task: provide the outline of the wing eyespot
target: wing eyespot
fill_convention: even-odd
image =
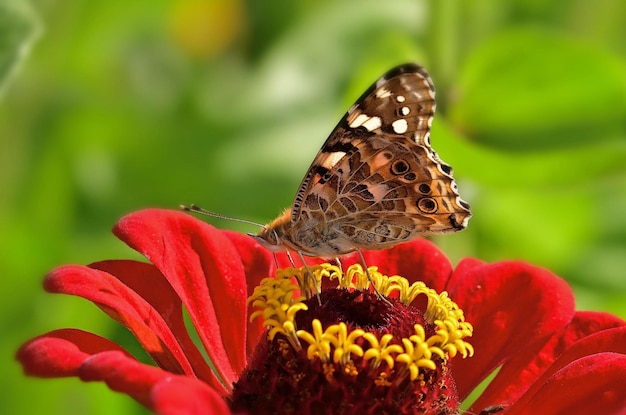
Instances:
[[[410,167],[408,163],[404,160],[403,159],[399,159],[399,160],[394,161],[391,165],[390,169],[391,173],[397,176],[402,175],[403,175],[408,172],[409,172]]]
[[[418,200],[416,204],[417,208],[422,212],[428,214],[432,214],[436,212],[438,208],[436,200],[430,197],[425,197],[418,199]]]
[[[408,172],[403,176],[404,180],[409,181],[407,182],[411,182],[415,180],[416,180],[417,177],[415,173],[413,172]]]
[[[418,188],[419,192],[423,193],[424,194],[428,194],[431,192],[431,188],[428,184],[424,183],[421,183]]]

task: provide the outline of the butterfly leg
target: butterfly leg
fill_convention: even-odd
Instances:
[[[318,298],[318,302],[321,306],[320,294],[312,272],[305,261],[303,256],[301,252],[297,252],[300,258],[302,263],[305,267],[307,271],[307,276],[304,278],[312,278],[314,283],[316,294]],[[310,290],[310,285],[306,279],[300,287],[301,289],[307,299],[312,297],[312,294]],[[287,249],[286,254],[293,268],[297,268],[295,262],[289,251]]]
[[[337,266],[343,271],[343,267],[339,257],[335,257],[334,260],[335,261]]]
[[[286,253],[286,255],[288,258],[290,263],[293,268],[296,268],[296,265],[293,259],[293,258],[288,250],[284,252]]]
[[[389,305],[392,305],[387,298],[380,293],[373,280],[373,279],[370,274],[366,263],[363,255],[360,249],[357,249],[360,258],[361,264],[363,267],[365,271],[367,277],[371,285],[378,297]]]
[[[279,269],[279,265],[277,255],[274,251],[273,253],[273,257],[276,269],[277,270]]]
[[[320,292],[320,288],[317,283],[317,282],[313,273],[306,262],[303,255],[301,251],[297,251],[299,257],[307,271],[308,278],[305,278],[304,285],[305,286],[300,288],[305,292],[307,299],[312,297],[313,293],[317,296],[318,304],[321,305]],[[309,277],[312,282],[314,292],[311,291],[311,285],[308,280]]]

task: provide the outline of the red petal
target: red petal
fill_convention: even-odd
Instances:
[[[528,393],[532,393],[532,388],[543,383],[545,379],[574,360],[592,354],[600,352],[615,352],[626,353],[626,331],[625,322],[618,318],[607,313],[585,312],[578,312],[568,325],[554,334],[549,341],[540,347],[520,349],[512,359],[504,364],[497,376],[472,406],[471,410],[475,410],[499,403],[514,403],[532,385]]]
[[[576,360],[554,374],[545,382],[541,383],[540,388],[530,399],[520,401],[511,406],[506,415],[524,415],[528,414],[557,415],[565,414],[572,415],[587,415],[591,414],[614,415],[622,415],[626,413],[626,383],[623,378],[626,371],[626,355],[614,353],[599,353]]]
[[[222,397],[213,390],[200,382],[188,378],[178,377],[164,379],[164,380],[156,384],[152,391],[152,399],[153,409],[157,414],[166,415],[224,415],[231,414],[230,410]]]
[[[248,295],[252,294],[255,288],[263,278],[272,277],[275,273],[275,265],[273,256],[271,252],[263,247],[251,237],[234,231],[223,231],[224,235],[229,238],[235,248],[238,252],[244,268],[247,282],[247,291]]]
[[[377,265],[380,272],[386,275],[399,275],[407,279],[411,282],[422,281],[428,286],[439,292],[444,290],[452,273],[452,266],[449,260],[437,246],[425,239],[418,239],[411,242],[397,245],[388,250],[380,251],[363,251],[367,266]],[[352,262],[359,262],[357,257],[352,256]]]
[[[104,261],[99,263],[91,264],[90,267],[104,271],[114,276],[131,289],[131,293],[136,293],[144,299],[154,309],[138,310],[139,319],[133,319],[133,326],[128,328],[136,335],[150,331],[157,335],[159,339],[167,349],[147,350],[160,367],[172,372],[196,376],[224,395],[228,392],[219,381],[194,343],[185,327],[181,301],[164,277],[153,265],[134,261],[121,261]],[[173,370],[179,365],[185,370],[181,372]],[[177,361],[177,365],[171,365],[172,358]],[[139,302],[133,301],[128,304],[134,306]],[[140,326],[140,330],[134,329]]]
[[[149,354],[160,367],[173,373],[184,373],[191,376],[197,375],[225,394],[225,389],[219,382],[187,334],[182,317],[180,302],[159,272],[152,265],[131,261],[112,261],[95,264],[93,266],[117,272],[121,275],[131,274],[135,288],[140,290],[139,294],[117,278],[106,272],[82,266],[70,265],[57,268],[46,277],[44,284],[47,291],[80,296],[93,302],[111,317],[130,330]],[[164,310],[156,310],[149,300],[153,300],[160,305],[164,299],[172,302]],[[145,299],[140,296],[141,292],[151,292]],[[168,316],[169,321],[164,320],[163,315]],[[155,299],[162,294],[161,301]]]
[[[487,263],[481,260],[474,258],[464,258],[456,265],[454,272],[456,274],[464,274],[468,272],[472,269],[477,267],[481,267],[487,264]]]
[[[534,399],[535,394],[559,371],[579,360],[591,355],[596,355],[604,353],[618,353],[626,356],[626,327],[622,321],[621,327],[615,327],[600,331],[583,338],[567,347],[560,356],[541,375],[534,383],[530,389],[519,399],[517,404],[523,406],[528,402]],[[580,374],[580,382],[585,383],[590,378],[596,379],[595,369]],[[606,381],[602,378],[601,382]]]
[[[112,390],[130,395],[145,406],[159,414],[173,415],[178,414],[213,414],[228,415],[230,411],[223,398],[215,391],[201,381],[187,377],[173,375],[160,369],[146,365],[115,352],[108,352],[96,355],[86,361],[80,369],[80,378],[85,381],[104,381]]]
[[[464,399],[488,374],[522,350],[536,347],[541,342],[545,342],[547,337],[567,324],[574,316],[574,298],[568,285],[561,279],[544,269],[516,261],[510,261],[480,266],[463,267],[465,271],[455,272],[449,284],[450,297],[464,310],[466,319],[474,326],[474,337],[469,339],[475,350],[475,356],[469,359],[455,358],[452,363],[460,399]]]
[[[230,414],[224,401],[217,392],[201,381],[188,377],[175,375],[153,366],[142,364],[124,351],[118,345],[96,335],[76,329],[64,329],[51,332],[30,341],[21,347],[17,355],[18,360],[23,364],[25,372],[29,375],[45,377],[78,376],[84,381],[103,381],[113,390],[127,394],[145,406],[161,414]]]
[[[143,364],[118,352],[105,352],[93,356],[84,363],[79,370],[80,378],[85,381],[104,381],[112,390],[127,394],[148,408],[160,414],[230,414],[229,409],[218,393],[199,380],[188,377],[173,375],[155,367]]]
[[[247,296],[250,296],[263,278],[271,277],[275,275],[275,262],[272,253],[263,247],[250,236],[235,232],[229,231],[223,232],[231,241],[238,251],[244,266],[247,284]],[[257,344],[261,335],[264,331],[263,323],[262,319],[258,318],[253,321],[248,323],[247,340],[247,354],[250,355],[253,351]],[[248,308],[248,316],[253,310],[251,304]]]
[[[123,218],[114,229],[114,233],[134,249],[142,253],[162,272],[183,302],[209,356],[224,382],[229,385],[236,379],[236,374],[243,370],[246,360],[246,339],[247,317],[245,272],[237,250],[223,233],[203,222],[181,212],[151,209],[134,213]]]
[[[77,376],[77,371],[81,364],[93,354],[112,350],[126,353],[119,345],[97,335],[77,329],[60,329],[39,336],[25,343],[18,351],[16,357],[22,364],[24,371],[27,375],[42,377],[60,377]]]
[[[54,293],[62,293],[79,296],[93,302],[110,316],[131,331],[147,351],[161,367],[174,373],[192,373],[188,363],[179,362],[169,353],[169,349],[164,345],[159,335],[170,341],[170,347],[175,350],[177,344],[166,324],[152,306],[144,300],[138,294],[109,273],[83,266],[73,265],[68,265],[57,268],[47,275],[44,281],[44,286],[47,291]],[[147,283],[152,279],[146,271],[140,274],[146,277]],[[184,370],[181,366],[186,366]]]
[[[78,370],[78,374],[81,380],[86,381],[101,381],[106,383],[108,387],[114,391],[124,393],[132,397],[146,407],[151,408],[151,390],[153,386],[162,380],[175,375],[153,366],[143,364],[131,357],[126,356],[118,352],[103,352],[92,356],[84,362]]]

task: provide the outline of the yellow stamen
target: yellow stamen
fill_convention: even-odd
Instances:
[[[306,355],[309,360],[319,359],[323,362],[325,376],[330,382],[335,370],[333,365],[339,365],[345,373],[355,377],[359,373],[354,359],[361,358],[370,362],[371,369],[378,369],[383,361],[392,372],[398,363],[402,364],[397,373],[400,379],[408,375],[412,382],[423,378],[423,370],[435,370],[437,366],[433,359],[437,357],[445,361],[459,353],[463,358],[474,355],[473,347],[463,339],[472,336],[473,328],[469,322],[465,322],[463,312],[448,296],[447,292],[437,293],[422,282],[409,283],[405,278],[396,275],[389,277],[379,273],[377,267],[369,267],[368,270],[381,295],[389,296],[397,290],[399,301],[408,306],[419,295],[427,296],[427,308],[424,314],[425,319],[436,326],[435,334],[427,338],[424,327],[419,324],[414,324],[415,334],[394,342],[392,334],[385,334],[379,339],[373,334],[359,328],[350,330],[343,321],[324,328],[319,319],[313,319],[310,331],[297,328],[295,320],[297,312],[308,310],[304,296],[300,295],[300,287],[313,276],[318,288],[323,278],[337,281],[338,288],[350,290],[366,290],[370,287],[367,275],[360,265],[352,265],[344,274],[336,265],[322,264],[297,269],[291,268],[277,271],[276,278],[265,278],[247,301],[256,309],[249,318],[263,317],[265,327],[269,327],[268,336],[271,341],[279,334],[285,336],[291,346],[298,352],[303,349],[301,341],[307,344]],[[388,373],[382,372],[376,382],[381,385],[391,385]],[[370,347],[363,347],[365,340]]]
[[[324,334],[325,340],[329,342],[334,347],[333,360],[335,363],[339,363],[343,365],[347,364],[350,360],[350,355],[353,354],[360,357],[363,356],[363,351],[361,347],[354,343],[356,339],[360,338],[366,332],[361,329],[355,329],[348,334],[347,325],[342,322],[336,325],[332,325],[326,329]]]
[[[366,360],[373,359],[372,366],[373,368],[377,368],[384,361],[391,370],[394,366],[394,358],[391,354],[396,355],[402,352],[403,350],[402,346],[395,344],[389,344],[393,337],[391,334],[384,334],[379,342],[377,337],[371,333],[364,333],[362,337],[370,343],[370,348],[365,353],[363,357]]]

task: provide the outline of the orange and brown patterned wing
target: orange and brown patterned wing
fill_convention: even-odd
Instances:
[[[322,147],[307,173],[295,197],[291,215],[292,236],[304,248],[314,243],[311,251],[318,249],[339,254],[358,249],[380,249],[413,239],[424,234],[454,232],[465,228],[471,215],[468,204],[460,198],[450,167],[441,160],[430,145],[430,130],[435,108],[435,92],[431,79],[422,67],[414,64],[405,64],[390,70],[368,89],[358,101],[351,107]]]

